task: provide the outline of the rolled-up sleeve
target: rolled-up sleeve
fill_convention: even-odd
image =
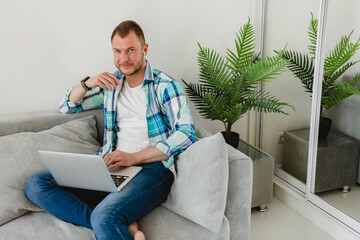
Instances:
[[[196,141],[195,131],[189,105],[185,94],[181,86],[178,81],[171,81],[162,92],[162,105],[163,111],[166,115],[167,119],[173,133],[164,141],[160,141],[154,146],[159,149],[164,153],[170,157],[178,154],[182,152],[188,148],[192,144]]]
[[[59,109],[60,112],[65,114],[81,112],[81,111],[94,109],[98,108],[102,108],[104,104],[104,90],[101,88],[97,87],[88,91],[87,92],[83,98],[78,102],[73,102],[69,101],[69,96],[73,88],[72,88],[68,90],[60,104]]]

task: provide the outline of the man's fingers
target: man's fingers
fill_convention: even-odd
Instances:
[[[121,165],[121,163],[119,162],[116,163],[109,166],[110,170],[111,169],[118,167],[122,166]]]
[[[132,163],[128,161],[126,157],[126,153],[124,156],[124,153],[118,150],[115,151],[110,153],[108,153],[103,159],[106,166],[111,169],[116,167],[123,166],[130,166],[131,164]]]
[[[110,154],[107,154],[104,159],[104,162],[107,167],[111,164],[110,161],[111,163],[111,159],[109,155]]]
[[[102,81],[100,79],[98,83],[99,86],[107,91],[109,90],[108,86]]]
[[[120,82],[119,81],[116,76],[107,72],[105,72],[93,77],[86,83],[88,87],[92,88],[96,87],[100,87],[107,91],[112,90],[115,88],[116,89]]]
[[[113,79],[107,76],[103,76],[100,78],[98,79],[103,82],[105,85],[115,87],[113,88],[117,89],[117,85]]]
[[[117,82],[118,85],[119,83],[119,81],[117,77],[113,74],[106,72],[103,73],[103,74],[110,78],[116,82]]]
[[[119,85],[119,81],[115,75],[114,75],[106,72],[102,74],[102,78],[103,77],[105,81],[109,82],[113,87],[115,87],[116,90],[118,85]]]

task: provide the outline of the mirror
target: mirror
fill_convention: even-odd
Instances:
[[[295,110],[286,107],[285,111],[290,115],[264,113],[262,144],[262,149],[275,158],[275,174],[301,191],[305,194],[306,189],[307,161],[307,152],[309,136],[307,132],[310,126],[311,104],[311,94],[306,91],[301,82],[289,69],[287,69],[264,87],[271,92],[282,101],[291,104]],[[265,56],[270,56],[274,55],[274,50],[280,51],[286,46],[286,50],[292,50],[305,54],[309,53],[308,46],[310,43],[308,35],[308,28],[311,17],[311,12],[317,17],[319,6],[319,1],[308,0],[302,1],[291,1],[273,0],[268,1],[266,23],[265,46]],[[299,154],[294,155],[294,151]],[[296,143],[292,143],[295,139]]]
[[[324,117],[320,124],[320,129],[326,130],[331,120],[331,130],[327,137],[319,138],[317,158],[314,193],[321,197],[325,201],[348,215],[358,221],[360,221],[360,184],[359,157],[360,129],[360,95],[355,95],[345,98],[344,89],[339,87],[323,83],[322,96],[322,101]],[[328,6],[325,43],[325,56],[324,73],[325,79],[337,79],[338,82],[345,82],[349,84],[357,79],[360,79],[360,68],[360,63],[355,63],[360,60],[360,17],[357,10],[360,6],[360,2],[355,0],[348,0],[345,5],[343,0],[330,0]],[[347,63],[353,62],[354,65],[348,68],[342,75],[337,78],[336,74],[346,63],[339,67],[335,67],[339,60],[344,58],[333,51],[336,46],[340,46],[338,49],[342,49],[340,41],[343,36],[348,36],[352,32],[349,41],[359,48],[354,55],[350,55],[349,47],[346,55],[352,56]],[[333,61],[327,58],[332,53]],[[360,87],[360,81],[355,86]]]

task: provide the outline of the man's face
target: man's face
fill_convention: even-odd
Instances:
[[[142,45],[139,39],[132,30],[126,37],[122,38],[116,34],[112,40],[112,45],[114,57],[114,62],[117,68],[126,76],[134,75],[144,66],[145,62],[145,56],[147,52],[148,46],[147,44]]]

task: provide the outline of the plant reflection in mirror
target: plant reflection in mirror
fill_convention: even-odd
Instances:
[[[326,112],[341,101],[355,94],[360,96],[360,89],[355,86],[360,80],[360,73],[356,74],[350,81],[345,81],[340,78],[349,68],[360,61],[350,61],[360,46],[360,38],[355,42],[351,42],[350,39],[353,31],[347,35],[344,35],[329,54],[325,57],[324,64],[324,70],[322,82],[322,94],[320,115],[322,120]],[[314,63],[316,48],[318,25],[318,21],[311,12],[311,18],[308,30],[308,34],[310,42],[308,46],[309,54],[305,54],[292,50],[287,50],[283,51],[282,57],[289,62],[288,67],[301,82],[305,88],[307,92],[312,93],[314,74]]]

